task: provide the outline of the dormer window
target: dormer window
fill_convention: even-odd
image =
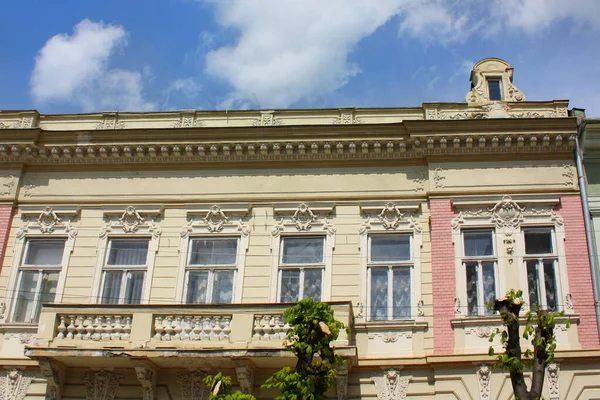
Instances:
[[[501,101],[502,99],[502,92],[501,79],[499,78],[488,78],[487,80],[488,86],[488,90],[489,100],[492,101]]]

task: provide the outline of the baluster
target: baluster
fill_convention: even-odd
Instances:
[[[102,336],[102,340],[110,341],[110,340],[114,339],[114,333],[112,327],[112,317],[110,316],[105,316],[104,332]]]
[[[194,320],[194,327],[192,331],[193,337],[192,335],[192,340],[201,340],[201,336],[202,330],[201,325],[201,321],[199,317],[195,317]]]
[[[230,337],[231,331],[231,317],[224,317],[224,327],[222,333],[224,339],[228,339]]]
[[[222,328],[220,324],[221,324],[221,317],[217,316],[213,318],[211,322],[213,326],[212,333],[212,338],[210,339],[220,340],[221,338],[221,334]]]
[[[56,337],[58,339],[64,339],[65,337],[65,333],[67,330],[67,328],[64,314],[59,316],[60,320],[60,323],[57,328],[58,333]]]
[[[204,317],[203,320],[202,334],[201,335],[202,340],[210,340],[210,334],[212,330],[212,328],[210,325],[210,320],[212,320],[208,317]]]
[[[114,332],[114,336],[117,340],[121,340],[122,338],[122,333],[123,329],[121,325],[121,316],[115,316],[114,329],[113,327]]]
[[[163,340],[168,341],[172,340],[171,339],[171,336],[173,332],[172,321],[173,321],[173,317],[171,316],[167,316],[166,318],[166,322],[164,330],[165,331],[165,335],[163,336]]]
[[[90,340],[92,339],[92,335],[94,332],[93,321],[93,317],[91,316],[87,316],[85,322],[86,333],[83,339],[86,340]]]
[[[99,315],[95,317],[94,322],[92,340],[97,341],[101,340],[102,326],[102,319]]]
[[[72,315],[69,316],[70,322],[70,323],[67,328],[68,333],[67,335],[67,339],[73,339],[74,337],[74,333],[76,329],[75,325],[75,320],[76,316]]]
[[[158,340],[162,340],[162,336],[164,333],[163,322],[163,318],[162,316],[158,316],[156,317],[155,318],[155,332],[154,339]]]
[[[174,335],[173,340],[181,340],[181,335],[182,329],[181,324],[182,318],[179,316],[178,315],[175,319],[174,328]]]
[[[76,321],[76,332],[75,339],[80,340],[82,340],[83,336],[83,332],[85,332],[84,322],[84,318],[82,315],[78,315]]]
[[[260,339],[262,331],[261,324],[261,320],[262,316],[260,315],[255,315],[254,320],[254,325],[253,329],[254,333],[253,337],[257,339]]]
[[[281,316],[277,315],[275,316],[274,317],[274,321],[273,334],[274,338],[278,339],[281,337],[280,334],[280,333],[282,329],[280,320]]]
[[[183,330],[181,336],[181,340],[190,340],[190,335],[193,327],[192,326],[192,317],[188,316],[183,318]]]
[[[129,340],[131,331],[131,322],[132,318],[131,316],[127,316],[126,319],[126,323],[124,328],[123,329],[122,340]]]
[[[272,316],[268,314],[265,318],[264,324],[262,328],[263,328],[263,339],[267,340],[271,340],[272,339],[271,335],[272,329],[271,325],[272,321]]]

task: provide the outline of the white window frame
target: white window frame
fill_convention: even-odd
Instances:
[[[14,221],[21,219],[23,224],[16,234],[13,250],[13,259],[4,301],[9,312],[6,321],[12,321],[16,299],[13,294],[19,290],[22,270],[31,270],[35,269],[22,268],[21,264],[26,254],[28,239],[60,239],[65,240],[63,255],[60,268],[51,267],[47,270],[60,270],[54,303],[62,303],[65,283],[71,257],[74,247],[77,231],[71,224],[71,218],[79,214],[79,209],[67,207],[56,207],[22,206],[15,216]],[[39,299],[39,292],[35,297]],[[42,270],[47,268],[36,268]],[[36,321],[30,324],[37,324]]]
[[[156,254],[158,251],[161,233],[161,229],[152,219],[162,213],[162,208],[158,206],[144,206],[140,207],[124,206],[114,206],[103,209],[103,215],[107,222],[100,232],[97,247],[98,253],[93,281],[92,301],[97,304],[102,304],[102,291],[104,286],[105,266],[108,256],[110,239],[150,239],[147,256],[141,300],[140,304],[149,304],[150,300]],[[131,218],[131,209],[134,213]]]
[[[500,282],[498,270],[499,263],[498,260],[498,251],[497,234],[494,227],[477,228],[469,227],[461,229],[460,235],[461,251],[461,270],[464,280],[464,286],[463,290],[465,295],[465,301],[464,305],[466,310],[465,314],[470,317],[485,316],[491,314],[486,312],[486,305],[483,290],[483,263],[489,262],[493,262],[495,286],[495,298],[498,298],[499,293],[504,293],[499,290]],[[477,257],[471,256],[466,256],[465,239],[465,232],[485,232],[491,232],[493,249],[493,256],[487,256]],[[470,316],[468,308],[468,293],[467,280],[466,276],[467,272],[466,264],[477,262],[478,285],[477,289],[478,295],[477,303],[478,313]]]
[[[189,271],[208,271],[207,301],[208,300],[206,304],[212,304],[212,298],[214,287],[214,279],[215,271],[233,271],[234,275],[233,279],[232,298],[232,303],[237,303],[241,302],[241,289],[237,295],[239,283],[237,282],[239,273],[238,266],[240,263],[240,259],[245,258],[240,256],[240,246],[242,241],[239,235],[221,235],[194,235],[189,237],[185,255],[185,260],[184,283],[182,291],[182,298],[181,302],[187,304],[196,304],[194,303],[186,303],[188,289]],[[192,241],[200,239],[210,239],[219,240],[236,239],[236,261],[232,264],[219,264],[202,266],[198,265],[190,265]],[[240,299],[236,301],[236,297],[240,297]]]
[[[540,299],[540,305],[542,309],[547,309],[547,301],[545,283],[543,268],[540,268],[540,260],[545,261],[552,261],[555,275],[557,292],[557,306],[556,311],[566,311],[564,291],[565,285],[568,284],[566,267],[561,267],[566,265],[564,242],[564,229],[560,226],[562,232],[558,232],[557,226],[548,224],[541,223],[535,225],[531,224],[525,225],[521,228],[520,235],[520,251],[521,259],[519,265],[521,266],[519,275],[524,298],[526,302],[525,309],[531,309],[531,300],[529,296],[529,285],[527,277],[527,261],[534,260],[538,260],[537,267],[538,278],[537,276],[538,291]],[[553,254],[548,254],[530,255],[526,254],[525,241],[525,233],[534,231],[543,232],[550,232]],[[563,240],[558,240],[561,236]]]
[[[246,256],[249,244],[250,228],[244,222],[243,217],[249,214],[249,204],[235,203],[230,203],[219,206],[210,204],[187,204],[185,208],[187,223],[181,228],[179,250],[180,255],[176,281],[175,296],[175,301],[181,304],[185,303],[187,292],[187,266],[190,255],[191,239],[206,237],[216,238],[223,237],[238,237],[237,259],[232,301],[234,305],[242,302],[243,290],[243,284],[245,276]],[[237,217],[234,222],[233,216]]]
[[[372,322],[393,321],[402,321],[414,319],[416,304],[415,296],[414,295],[415,291],[413,285],[415,281],[414,260],[415,262],[414,244],[413,246],[414,238],[413,232],[392,232],[387,231],[383,232],[370,232],[367,236],[368,249],[367,254],[367,280],[366,284],[367,290],[366,303],[365,305],[367,310],[366,315],[367,320]],[[410,256],[408,261],[392,262],[373,262],[371,259],[371,254],[372,240],[373,236],[385,236],[383,235],[400,236],[409,236],[409,242]],[[388,278],[388,291],[387,296],[388,306],[387,314],[388,316],[386,320],[373,320],[371,313],[371,272],[373,268],[380,269],[387,268]],[[411,285],[410,314],[408,318],[394,318],[393,313],[393,270],[398,268],[409,269],[409,277]]]
[[[98,304],[129,304],[127,303],[123,303],[125,296],[127,284],[126,286],[127,273],[132,272],[144,272],[144,280],[140,304],[144,304],[144,287],[146,284],[148,273],[148,261],[149,251],[146,257],[146,263],[143,265],[108,265],[108,261],[110,254],[113,240],[147,240],[149,250],[152,241],[152,237],[139,235],[134,237],[116,236],[117,235],[108,237],[107,242],[107,248],[105,252],[105,256],[102,269],[101,285],[100,286]],[[123,276],[121,281],[119,294],[118,303],[102,303],[104,288],[106,277],[106,272],[117,272],[117,271],[122,273]]]
[[[273,216],[280,215],[271,232],[272,236],[271,243],[271,277],[269,302],[279,303],[280,285],[280,276],[279,269],[281,248],[281,236],[325,236],[324,251],[325,263],[322,278],[322,288],[321,301],[331,301],[331,294],[333,253],[336,241],[336,228],[325,215],[334,212],[334,205],[330,203],[312,203],[308,204],[288,203],[281,203],[273,206]]]
[[[277,291],[276,298],[276,302],[280,302],[281,297],[282,275],[284,270],[300,270],[299,284],[300,286],[298,292],[299,299],[303,299],[304,291],[304,276],[307,269],[321,271],[321,300],[323,300],[325,290],[324,287],[327,252],[327,239],[326,235],[321,233],[322,234],[305,234],[301,235],[293,234],[284,235],[280,236],[280,244],[278,252]],[[314,264],[285,264],[283,261],[283,246],[282,242],[287,238],[308,238],[306,237],[318,238],[322,238],[323,242],[323,262]]]
[[[406,234],[411,236],[411,257],[412,261],[411,280],[411,315],[409,319],[388,320],[388,323],[398,323],[402,324],[408,321],[425,321],[425,314],[423,309],[422,288],[422,264],[421,266],[423,241],[422,228],[420,222],[421,215],[419,211],[421,206],[420,202],[398,200],[389,202],[371,201],[361,203],[361,214],[365,214],[362,224],[359,228],[360,272],[360,303],[367,312],[362,312],[362,316],[356,318],[365,322],[377,324],[385,321],[379,320],[371,321],[370,317],[370,273],[369,269],[370,243],[369,237],[373,235],[388,234]],[[389,212],[389,216],[382,218],[383,212]]]

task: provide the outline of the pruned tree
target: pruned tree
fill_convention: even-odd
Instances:
[[[208,376],[204,378],[204,385],[208,388],[209,392],[208,400],[257,400],[254,396],[250,394],[243,393],[239,391],[233,391],[230,377],[218,372],[217,374]]]
[[[522,298],[522,291],[511,289],[506,294],[504,298],[496,300],[493,306],[494,310],[499,312],[505,329],[492,334],[489,341],[493,342],[496,336],[500,336],[500,341],[505,350],[502,354],[497,354],[496,365],[509,371],[514,394],[516,400],[537,400],[541,399],[547,365],[553,361],[556,347],[556,339],[554,333],[556,317],[564,316],[564,312],[551,312],[534,307],[525,313],[525,323],[522,337],[531,342],[531,348],[527,348],[523,353],[521,346],[520,319],[520,312],[524,302]],[[528,390],[524,377],[525,367],[531,366],[532,375],[531,388]],[[488,352],[491,357],[496,353],[491,345]],[[565,322],[569,327],[569,319]]]
[[[333,311],[327,303],[316,302],[311,298],[302,300],[296,305],[285,310],[283,315],[286,321],[293,328],[288,331],[284,344],[287,349],[293,352],[297,359],[295,368],[286,367],[274,373],[261,387],[279,389],[281,395],[274,400],[326,400],[325,393],[330,387],[335,387],[336,367],[343,363],[341,357],[334,355],[334,349],[329,345],[338,338],[340,330],[344,329],[343,323],[335,320]]]

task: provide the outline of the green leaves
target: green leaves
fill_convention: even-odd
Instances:
[[[338,338],[340,330],[345,328],[343,323],[335,320],[333,311],[327,303],[317,302],[310,298],[301,300],[298,304],[285,310],[283,315],[286,321],[294,328],[288,331],[284,346],[295,354],[298,359],[295,369],[287,367],[273,374],[261,387],[266,388],[276,388],[282,394],[274,399],[278,400],[326,400],[324,394],[328,388],[335,385],[336,366],[343,363],[340,357],[335,356],[330,344]]]
[[[203,382],[208,389],[210,393],[207,400],[257,400],[253,395],[243,393],[239,391],[232,392],[231,377],[224,375],[221,371],[216,374],[206,377]]]

